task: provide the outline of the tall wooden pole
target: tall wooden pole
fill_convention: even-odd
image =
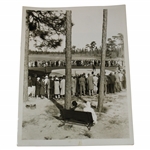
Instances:
[[[106,44],[107,28],[107,9],[104,9],[103,12],[103,20],[102,35],[102,47],[101,56],[101,60],[100,75],[100,82],[99,87],[100,91],[99,89],[98,104],[98,111],[101,112],[103,107],[104,95],[104,85],[105,69],[105,62],[106,48]]]
[[[71,76],[72,72],[71,67],[72,69],[71,62],[72,57],[71,52],[71,46],[72,48],[71,44],[73,43],[71,43],[72,27],[72,22],[71,18],[72,12],[70,11],[66,11],[66,52],[65,57],[66,63],[65,76],[66,74],[65,87],[65,107],[66,109],[70,109],[71,105]]]
[[[26,22],[25,21],[26,25],[25,40],[25,44],[24,59],[24,81],[23,84],[24,82],[23,87],[23,99],[24,103],[26,101],[28,101],[28,58],[29,44],[29,32],[28,23],[29,15],[28,17],[28,13],[26,10],[26,18],[25,20]]]

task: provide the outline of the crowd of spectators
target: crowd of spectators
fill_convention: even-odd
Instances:
[[[42,77],[37,77],[37,75],[32,76],[34,77],[29,76],[28,83],[28,95],[33,97],[42,98],[46,97],[49,99],[54,97],[54,98],[58,99],[65,96],[65,76],[58,77],[56,76],[52,77],[47,75]],[[94,71],[90,73],[92,74],[86,74],[84,73],[80,74],[72,75],[72,81],[71,88],[72,96],[83,96],[88,95],[90,96],[97,95],[99,92],[100,76],[99,74],[95,74]],[[104,80],[104,94],[114,93],[122,91],[124,89],[126,89],[126,74],[125,70],[118,70],[114,72],[112,72],[108,75],[105,75]]]
[[[31,67],[57,67],[64,66],[66,65],[64,60],[53,60],[47,61],[43,60],[42,62],[42,60],[32,61],[30,59],[28,66]],[[72,60],[71,62],[72,66],[90,66],[94,65],[95,66],[99,66],[101,65],[101,61],[96,59],[91,59],[93,60],[86,59],[88,60]],[[112,67],[123,66],[124,64],[122,63],[125,63],[121,60],[106,60],[105,62],[105,66],[108,67]]]

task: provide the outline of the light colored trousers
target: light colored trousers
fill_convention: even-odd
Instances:
[[[32,95],[32,87],[28,87],[28,97],[31,93]]]
[[[34,98],[35,94],[35,86],[32,86],[32,95]]]

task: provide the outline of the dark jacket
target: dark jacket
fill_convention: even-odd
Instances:
[[[40,91],[41,83],[40,81],[36,81],[36,95],[40,96],[38,95],[40,95]]]
[[[32,87],[32,80],[30,79],[28,79],[28,87]]]
[[[32,86],[36,86],[37,79],[35,78],[37,77],[33,77],[32,80]]]
[[[116,77],[114,75],[110,75],[110,80],[111,84],[114,84],[116,80]]]

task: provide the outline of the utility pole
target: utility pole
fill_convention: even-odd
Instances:
[[[72,70],[71,61],[72,57],[71,52],[71,46],[72,48],[71,44],[72,44],[71,42],[72,38],[71,40],[72,34],[72,22],[71,18],[72,12],[70,11],[66,11],[66,49],[65,53],[66,51],[65,55],[66,65],[65,73],[66,77],[65,84],[65,109],[70,109],[71,105],[71,78]]]
[[[104,95],[104,86],[105,70],[105,62],[106,48],[106,44],[107,28],[107,9],[104,9],[103,12],[103,20],[102,35],[102,44],[101,59],[100,74],[100,81],[99,88],[98,103],[98,111],[101,113],[103,107]]]

